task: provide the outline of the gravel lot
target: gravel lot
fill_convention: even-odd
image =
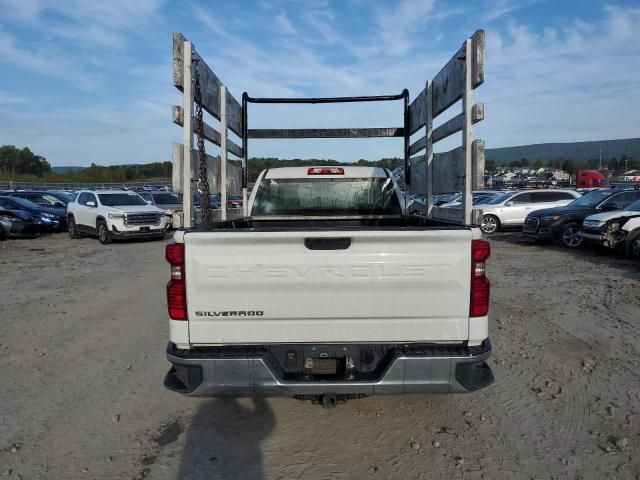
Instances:
[[[0,368],[3,387],[0,391],[0,473],[8,478],[91,479],[95,478],[204,479],[412,478],[525,479],[640,479],[640,290],[640,264],[592,251],[568,252],[552,246],[536,246],[511,233],[494,237],[489,272],[493,287],[491,321],[496,384],[476,394],[448,396],[428,395],[376,397],[350,402],[331,411],[292,399],[251,400],[189,399],[164,390],[162,383],[168,364],[163,357],[167,336],[164,290],[169,271],[163,260],[163,242],[119,243],[104,247],[91,238],[73,241],[61,234],[32,241],[0,242]]]

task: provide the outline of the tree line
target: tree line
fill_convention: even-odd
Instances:
[[[55,173],[45,157],[34,153],[27,147],[20,149],[11,145],[0,146],[0,180],[19,180],[27,176],[29,180],[41,179],[52,182],[68,183],[81,182],[115,183],[153,179],[171,179],[172,162],[155,162],[147,164],[100,166],[93,163],[87,168],[77,171]],[[330,159],[282,159],[274,157],[253,157],[248,160],[249,181],[255,181],[260,172],[265,169],[286,166],[372,166],[392,169],[403,164],[404,160],[397,157],[384,158],[374,161],[361,159],[356,162],[341,162]],[[600,158],[595,158],[580,162],[567,158],[561,158],[549,160],[530,160],[523,158],[501,165],[516,168],[528,168],[537,169],[545,167],[559,168],[573,175],[580,168],[598,169],[600,165]],[[602,166],[611,170],[623,170],[640,169],[640,159],[624,156],[602,159]],[[494,160],[487,159],[486,170],[494,171],[499,167]],[[232,160],[231,163],[240,166],[240,160]]]
[[[11,145],[0,146],[0,171],[6,172],[15,175],[34,175],[40,177],[47,173],[51,172],[51,166],[45,157],[35,154],[27,147],[19,149]]]
[[[35,154],[27,147],[20,149],[10,145],[0,146],[0,180],[11,180],[18,181],[22,180],[33,181],[44,180],[57,183],[116,183],[149,179],[166,179],[171,178],[172,162],[157,162],[146,164],[120,165],[110,166],[100,166],[93,163],[87,168],[76,171],[69,171],[62,173],[56,173],[44,156]]]
[[[108,166],[100,166],[93,163],[87,168],[77,171],[67,172],[55,175],[55,181],[63,183],[121,183],[134,181],[170,179],[172,172],[172,162],[155,162],[147,164],[120,165]]]
[[[101,166],[93,163],[87,168],[81,170],[58,173],[54,172],[45,157],[34,153],[28,148],[19,149],[11,145],[0,146],[0,180],[17,180],[26,177],[30,180],[42,179],[50,182],[67,183],[116,183],[149,179],[170,179],[172,174],[172,162],[158,162],[143,164]],[[286,166],[333,166],[337,165],[378,166],[392,169],[404,162],[401,158],[385,158],[375,161],[361,159],[354,163],[340,162],[330,159],[294,159],[288,160],[272,157],[256,157],[248,159],[249,181],[255,181],[262,169]],[[231,163],[240,166],[240,160],[232,160]]]

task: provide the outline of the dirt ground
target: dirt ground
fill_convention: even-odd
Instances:
[[[189,399],[164,390],[162,383],[168,364],[163,356],[168,334],[163,290],[170,271],[163,260],[163,242],[121,243],[103,247],[94,239],[70,240],[64,233],[31,241],[0,241],[0,381],[0,475],[4,478],[37,479],[359,479],[640,479],[640,264],[592,251],[568,252],[556,247],[532,245],[514,233],[494,237],[489,272],[492,283],[491,334],[494,346],[493,365],[497,383],[481,392],[464,395],[427,395],[376,397],[348,402],[333,411],[292,399]]]

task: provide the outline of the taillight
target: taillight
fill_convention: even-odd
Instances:
[[[166,246],[165,257],[171,266],[171,279],[167,285],[167,298],[168,312],[171,319],[176,320],[187,320],[187,310],[184,261],[184,244],[180,243],[173,243]]]
[[[338,167],[313,167],[308,169],[307,174],[310,175],[344,175],[344,168]]]
[[[470,317],[486,316],[489,309],[490,287],[490,283],[486,275],[485,261],[490,257],[490,246],[489,242],[482,240],[472,240],[471,274]]]
[[[175,243],[166,245],[165,257],[167,261],[172,265],[182,265],[184,262],[184,244],[180,243]]]

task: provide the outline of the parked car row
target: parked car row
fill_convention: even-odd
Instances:
[[[433,200],[433,205],[437,207],[450,208],[461,208],[462,202],[462,192],[454,192],[440,195],[434,195]],[[408,214],[425,215],[427,211],[426,198],[424,195],[412,194],[408,200],[406,208]],[[472,204],[475,205],[488,202],[494,198],[506,192],[498,191],[481,190],[472,192]]]
[[[146,186],[140,186],[132,188],[131,190],[137,192],[137,193],[144,192],[173,192],[173,188],[171,186],[163,185],[148,185]]]
[[[547,189],[543,190],[510,191],[488,190],[481,190],[472,192],[472,205],[474,210],[482,211],[482,219],[481,228],[484,233],[491,234],[506,229],[521,228],[528,213],[540,209],[565,205],[579,198],[581,194],[573,190]],[[433,205],[437,207],[450,208],[461,208],[462,202],[462,192],[455,192],[447,194],[433,196]],[[420,195],[412,195],[409,200],[407,208],[408,213],[426,214],[426,199]]]
[[[483,233],[489,235],[506,230],[522,230],[523,234],[539,242],[556,241],[566,248],[575,249],[586,243],[595,244],[625,253],[631,257],[640,258],[640,186],[631,187],[621,186],[605,188],[593,188],[576,190],[566,189],[546,189],[506,191],[473,191],[473,209],[482,212],[480,226]],[[434,206],[450,208],[460,208],[462,195],[459,191],[433,197]],[[426,199],[419,195],[412,195],[408,202],[408,213],[421,215],[426,213]]]
[[[537,241],[557,241],[567,248],[578,248],[585,243],[594,243],[611,249],[620,251],[637,258],[640,252],[640,188],[623,188],[606,188],[590,191],[579,199],[563,207],[539,210],[531,213],[526,218],[522,233]]]
[[[37,219],[40,226],[39,233],[66,231],[66,207],[50,205],[37,204],[18,196],[4,195],[0,195],[0,209],[7,210],[13,212],[21,212],[29,217],[30,221],[35,222]]]
[[[160,188],[142,187],[135,190],[127,190],[87,189],[73,192],[28,190],[0,192],[0,221],[2,225],[0,232],[0,239],[22,236],[36,236],[42,233],[68,231],[72,238],[90,234],[98,237],[101,242],[108,243],[113,239],[128,235],[133,232],[129,227],[132,220],[132,209],[141,212],[153,211],[154,215],[161,214],[162,218],[159,225],[154,222],[148,225],[138,225],[141,234],[155,233],[160,224],[167,229],[177,225],[177,216],[183,209],[183,198],[182,194],[172,192],[168,187]],[[237,209],[242,207],[242,197],[235,195],[228,195],[226,208]],[[222,208],[219,194],[209,196],[209,205],[215,210]],[[192,200],[196,210],[200,208],[201,195],[195,193]],[[117,212],[106,210],[111,207],[122,210],[122,217],[116,218]],[[113,201],[125,201],[126,204],[109,205]],[[114,200],[116,194],[120,195],[119,200]],[[100,213],[103,210],[107,211],[106,216]]]
[[[530,213],[538,210],[564,206],[580,198],[581,194],[573,190],[542,189],[538,190],[514,191],[504,193],[489,200],[485,203],[476,204],[473,208],[482,212],[481,230],[488,235],[509,228],[522,228],[526,218]]]

